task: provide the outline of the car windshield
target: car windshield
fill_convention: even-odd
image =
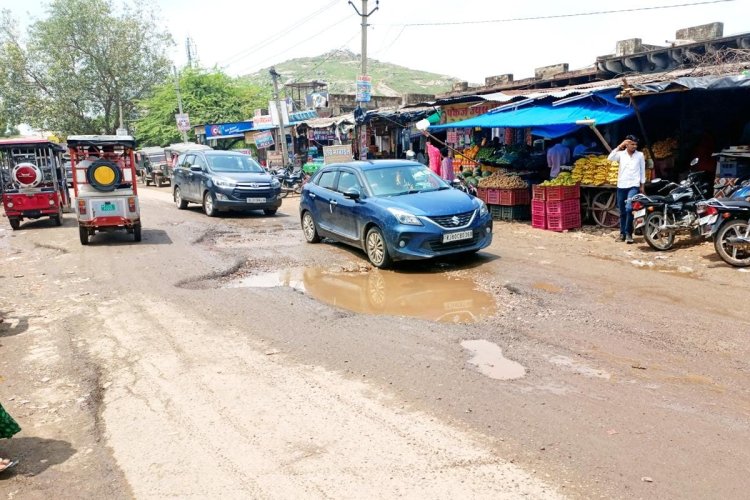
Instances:
[[[237,172],[260,173],[264,172],[263,168],[253,159],[249,156],[245,155],[206,155],[208,163],[212,170],[218,172]]]
[[[164,154],[149,154],[147,156],[151,163],[161,163],[166,162],[166,155]]]
[[[374,196],[394,196],[447,189],[449,185],[425,166],[407,164],[405,165],[393,166],[363,171],[365,178]]]

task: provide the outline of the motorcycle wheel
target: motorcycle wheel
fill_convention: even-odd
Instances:
[[[658,251],[665,251],[670,249],[674,246],[675,231],[662,232],[660,228],[667,224],[674,224],[674,218],[670,215],[665,216],[663,212],[651,212],[646,217],[643,229],[644,238],[649,246]],[[666,219],[671,218],[671,220]]]
[[[728,243],[728,240],[732,238],[744,238],[750,235],[748,226],[750,222],[743,220],[733,220],[722,226],[715,238],[714,243],[715,249],[720,258],[730,265],[737,267],[746,267],[750,266],[750,247],[742,247]]]

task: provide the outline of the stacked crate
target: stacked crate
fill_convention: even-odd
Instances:
[[[530,209],[531,195],[528,188],[514,189],[478,188],[478,197],[487,204],[493,219],[500,220],[514,221],[521,220],[529,220],[530,216]]]
[[[580,189],[579,185],[571,186],[546,186],[534,185],[532,192],[531,210],[532,220],[532,227],[556,231],[562,231],[581,227]]]

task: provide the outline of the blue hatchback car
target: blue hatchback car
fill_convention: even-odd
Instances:
[[[363,249],[374,266],[381,268],[388,267],[393,261],[425,259],[454,254],[473,253],[490,245],[492,238],[492,219],[485,204],[480,200],[452,187],[422,164],[404,160],[383,160],[379,161],[359,161],[329,165],[319,170],[303,188],[300,204],[300,218],[305,239],[312,244],[325,237]]]

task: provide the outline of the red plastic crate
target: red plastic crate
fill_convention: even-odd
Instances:
[[[501,189],[499,195],[499,200],[498,204],[506,206],[529,205],[531,200],[530,191],[525,188],[520,189]]]
[[[534,213],[532,208],[532,228],[547,229],[547,220],[546,216],[543,212],[539,213]]]
[[[581,215],[579,210],[578,212],[564,215],[557,215],[547,214],[547,229],[554,231],[562,231],[581,227]]]
[[[537,215],[546,216],[546,205],[545,201],[539,200],[531,200],[531,211],[532,215]]]
[[[494,188],[486,188],[486,195],[487,199],[482,201],[488,204],[494,205],[498,205],[500,200],[500,189]]]
[[[573,186],[547,186],[546,191],[546,196],[545,200],[550,201],[559,201],[571,199],[580,198],[580,186],[577,184]]]
[[[546,189],[548,189],[544,186],[538,185],[533,185],[532,188],[532,199],[535,200],[539,200],[544,201],[546,198]]]
[[[546,201],[546,213],[549,215],[565,215],[580,212],[581,208],[579,198],[576,198],[559,201]]]
[[[477,187],[477,196],[478,198],[488,204],[487,199],[487,188],[479,187]]]

